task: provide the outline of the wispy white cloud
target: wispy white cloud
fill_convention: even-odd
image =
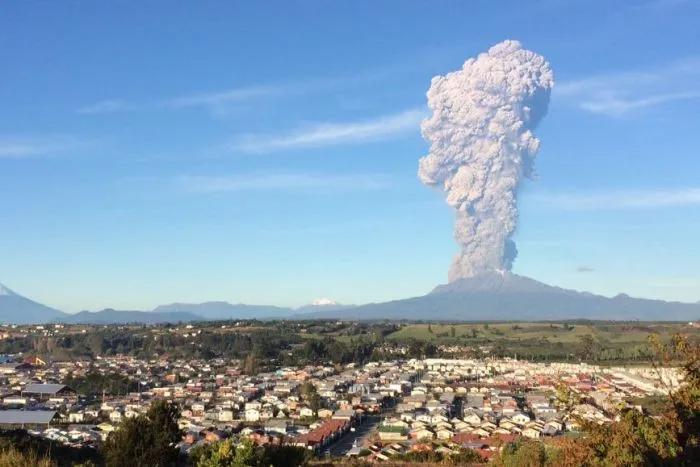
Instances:
[[[255,153],[276,151],[289,149],[327,146],[389,139],[408,132],[414,131],[418,132],[420,121],[426,115],[423,110],[415,109],[362,121],[338,123],[323,123],[291,133],[280,135],[249,135],[230,145],[231,149]]]
[[[107,114],[128,111],[133,110],[137,107],[120,99],[108,99],[78,109],[79,114],[93,115],[94,114]]]
[[[654,209],[667,207],[700,206],[700,188],[678,188],[672,189],[633,190],[602,192],[576,193],[556,193],[532,195],[529,199],[539,205],[551,208],[574,211],[602,211]]]
[[[164,101],[164,105],[175,108],[194,107],[210,107],[214,108],[264,97],[271,97],[283,95],[289,90],[284,86],[261,85],[231,89],[217,92],[199,93],[180,96]]]
[[[642,109],[655,106],[674,101],[680,101],[700,98],[700,91],[684,92],[653,95],[637,98],[623,99],[611,97],[597,100],[586,101],[580,102],[580,107],[585,110],[595,113],[600,113],[615,116],[621,116],[633,110]]]
[[[78,109],[78,113],[89,114],[113,113],[141,109],[171,109],[204,108],[215,114],[225,114],[244,104],[265,100],[322,94],[363,85],[374,82],[396,74],[401,68],[397,66],[393,66],[359,73],[348,73],[342,76],[332,77],[309,78],[286,82],[243,86],[219,90],[188,93],[172,97],[154,100],[150,102],[133,103],[120,99],[109,99]]]
[[[0,158],[24,158],[62,154],[67,152],[84,148],[92,144],[91,142],[80,140],[74,137],[66,135],[15,136],[4,136],[0,135]]]
[[[182,176],[175,179],[176,186],[184,191],[194,193],[206,193],[260,191],[328,192],[349,191],[368,191],[389,189],[392,185],[392,180],[388,175],[380,174],[339,174],[317,173],[280,173],[274,174],[260,173],[258,174],[247,174],[203,176],[195,175]]]
[[[625,71],[593,76],[582,79],[562,82],[555,87],[555,95],[571,102],[586,111],[620,117],[633,111],[656,106],[675,101],[691,100],[700,98],[700,57],[691,57],[664,65],[652,70],[640,71]]]

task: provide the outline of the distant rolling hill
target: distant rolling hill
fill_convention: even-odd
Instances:
[[[207,302],[198,304],[176,303],[168,305],[159,306],[152,311],[156,313],[169,312],[184,312],[196,314],[208,320],[249,319],[284,318],[288,318],[293,310],[289,308],[261,305],[231,304],[227,302]]]
[[[127,311],[108,309],[102,311],[94,312],[85,311],[73,314],[67,314],[53,321],[58,323],[71,324],[150,324],[206,321],[203,317],[191,313],[181,312],[159,312]]]
[[[21,296],[8,288],[0,284],[0,323],[15,324],[22,324],[45,323],[67,315],[60,311]]]
[[[489,273],[438,286],[430,293],[424,296],[381,303],[369,304],[337,311],[320,311],[300,316],[309,318],[352,319],[368,320],[383,319],[470,321],[479,320],[557,320],[568,319],[625,320],[651,320],[680,321],[695,320],[700,317],[700,305],[696,304],[634,298],[621,294],[612,298],[551,286],[529,278],[509,273]]]

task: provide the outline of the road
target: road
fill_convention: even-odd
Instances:
[[[357,426],[355,432],[350,431],[345,436],[340,439],[329,448],[330,455],[336,457],[345,456],[346,453],[351,450],[356,440],[359,447],[365,446],[370,435],[379,424],[381,421],[381,416],[368,416],[361,425]]]

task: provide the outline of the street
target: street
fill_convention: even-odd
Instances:
[[[373,416],[368,416],[361,425],[357,426],[355,432],[350,432],[331,446],[326,450],[333,456],[344,456],[347,452],[351,450],[356,440],[359,447],[364,447],[370,435],[380,422],[382,417],[375,415]]]

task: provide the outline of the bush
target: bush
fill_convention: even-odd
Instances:
[[[145,415],[127,419],[121,423],[118,429],[109,436],[103,448],[104,460],[107,467],[141,466],[166,467],[176,465],[180,459],[179,451],[176,445],[182,438],[182,433],[178,426],[179,408],[175,405],[163,401],[154,403]]]

